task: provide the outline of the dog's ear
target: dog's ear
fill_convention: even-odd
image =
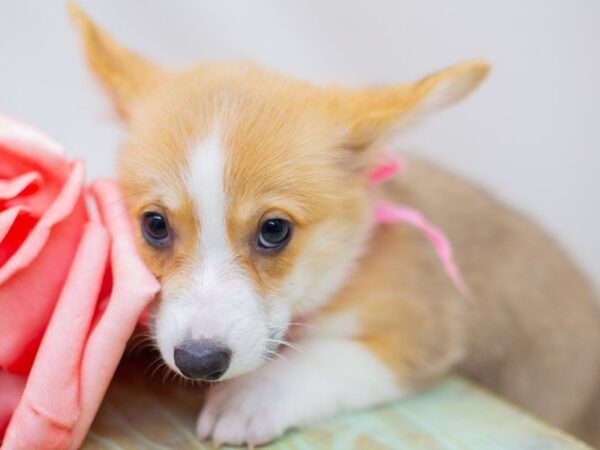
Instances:
[[[73,3],[69,3],[68,7],[70,15],[81,37],[89,66],[109,94],[119,115],[126,119],[132,103],[155,85],[166,72],[149,61],[138,55],[122,47],[103,30],[92,22],[82,10]]]
[[[370,88],[343,92],[336,103],[346,117],[346,121],[349,125],[348,144],[358,149],[368,148],[386,137],[392,132],[436,111],[461,100],[481,83],[489,71],[490,65],[483,61],[477,60],[456,65],[436,73],[416,82],[397,86]]]

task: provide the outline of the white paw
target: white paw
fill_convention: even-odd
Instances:
[[[301,352],[289,352],[286,359],[274,360],[255,371],[213,386],[209,389],[204,407],[198,420],[197,433],[201,439],[211,438],[215,444],[244,445],[261,445],[274,439],[291,427],[312,424],[343,410],[359,409],[400,397],[401,392],[391,372],[360,344],[352,341],[316,340],[304,342]],[[369,390],[356,387],[369,386]]]
[[[206,401],[200,414],[197,425],[197,434],[200,439],[212,438],[214,444],[247,445],[260,445],[268,442],[279,436],[292,424],[290,420],[290,403],[288,397],[277,381],[262,378],[256,374],[251,374],[210,387]]]

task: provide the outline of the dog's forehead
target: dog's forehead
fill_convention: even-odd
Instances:
[[[290,179],[298,170],[287,158],[281,158],[281,153],[264,141],[257,145],[252,136],[234,136],[235,128],[231,127],[223,132],[223,125],[215,124],[211,131],[191,145],[186,157],[182,175],[187,195],[195,206],[197,217],[204,231],[220,229],[224,230],[228,221],[232,215],[251,215],[252,210],[258,210],[269,205],[285,203],[289,196]],[[302,188],[296,184],[297,189]]]
[[[328,192],[327,183],[340,174],[331,163],[337,153],[333,150],[338,144],[335,131],[319,113],[318,105],[302,96],[290,95],[290,91],[270,84],[242,83],[238,80],[216,83],[202,82],[186,83],[183,78],[178,85],[150,99],[141,117],[134,121],[133,133],[137,147],[130,155],[129,167],[146,167],[143,177],[158,178],[145,183],[146,187],[156,193],[169,209],[180,209],[182,203],[195,205],[194,221],[202,227],[202,221],[214,222],[217,217],[223,226],[223,219],[242,211],[250,214],[261,207],[257,203],[271,204],[295,200],[302,207],[310,206],[309,197]],[[222,216],[214,216],[217,209],[222,210]],[[125,172],[140,173],[134,169]]]

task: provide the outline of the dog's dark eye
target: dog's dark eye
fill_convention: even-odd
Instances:
[[[166,219],[160,214],[155,212],[146,212],[142,218],[142,233],[147,242],[154,247],[161,247],[167,244],[169,240],[169,232]]]
[[[282,248],[286,243],[289,240],[291,228],[290,224],[287,220],[281,219],[270,219],[263,222],[260,227],[258,239],[258,245],[265,249],[272,250]]]

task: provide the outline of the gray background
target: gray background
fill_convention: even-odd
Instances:
[[[600,282],[600,237],[598,223],[600,216],[600,167],[598,105],[600,98],[600,1],[506,1],[493,2],[420,0],[416,1],[213,1],[195,0],[95,1],[78,2],[122,43],[163,63],[182,67],[202,60],[249,59],[289,75],[319,82],[338,82],[350,86],[408,81],[443,67],[469,58],[484,57],[494,64],[494,71],[486,84],[462,104],[430,120],[399,140],[402,146],[423,153],[478,182],[537,219],[566,245],[599,286]],[[85,159],[90,177],[112,175],[115,153],[122,132],[112,117],[110,107],[86,71],[78,43],[61,0],[0,0],[0,110],[34,124],[67,146],[69,156]]]

